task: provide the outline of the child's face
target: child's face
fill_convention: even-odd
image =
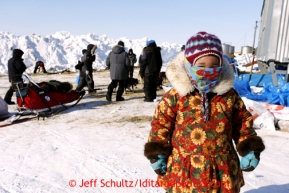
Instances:
[[[195,62],[195,66],[207,68],[212,68],[219,67],[220,65],[220,63],[218,57],[214,56],[204,56],[200,58]]]

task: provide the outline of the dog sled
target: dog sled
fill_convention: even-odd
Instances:
[[[85,91],[77,92],[76,90],[72,90],[72,84],[65,82],[53,81],[37,83],[26,73],[23,73],[22,77],[24,81],[15,82],[11,85],[16,93],[17,103],[17,108],[19,112],[9,118],[8,122],[12,123],[17,120],[24,116],[29,115],[33,115],[39,119],[40,117],[44,119],[44,118],[49,117],[55,115],[76,105],[81,100],[85,93]],[[24,84],[24,82],[28,84]]]

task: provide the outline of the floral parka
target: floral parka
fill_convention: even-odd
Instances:
[[[190,193],[211,192],[236,193],[240,191],[240,187],[244,185],[243,177],[239,165],[239,159],[233,143],[237,144],[251,136],[257,135],[252,127],[253,121],[253,117],[246,108],[242,100],[235,90],[232,88],[234,79],[233,68],[225,62],[223,69],[221,82],[211,91],[216,94],[210,99],[209,121],[203,121],[201,109],[200,94],[191,84],[187,74],[183,66],[183,53],[180,53],[172,62],[168,67],[166,74],[171,83],[173,88],[165,94],[157,106],[151,124],[152,127],[149,136],[148,143],[153,142],[167,143],[171,145],[172,149],[171,153],[168,157],[166,174],[162,176],[158,176],[158,185],[164,188],[168,192]]]

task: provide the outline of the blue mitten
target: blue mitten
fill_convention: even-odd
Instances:
[[[257,166],[259,162],[259,154],[255,155],[255,152],[254,151],[250,151],[250,152],[243,157],[242,157],[241,161],[240,166],[243,171],[250,171],[254,170]]]
[[[159,154],[158,156],[157,154],[157,159],[154,160],[156,161],[155,163],[152,159],[151,162],[151,166],[155,171],[157,174],[162,175],[166,173],[167,163],[167,156],[163,154]]]

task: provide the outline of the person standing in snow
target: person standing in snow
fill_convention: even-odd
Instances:
[[[128,72],[128,76],[129,78],[133,78],[134,68],[134,64],[137,62],[136,55],[134,54],[132,49],[129,49],[128,55],[130,64],[128,68],[129,69]]]
[[[142,56],[144,51],[146,47],[144,47],[141,54],[140,55],[138,61],[139,71],[138,78],[143,85],[143,88],[142,88],[144,91],[144,81],[145,67],[141,66]]]
[[[76,84],[78,85],[80,80],[81,72],[83,66],[84,64],[85,58],[84,54],[88,51],[85,49],[82,50],[82,55],[80,59],[79,61],[78,59],[78,63],[75,67],[76,70],[79,70],[79,74],[76,79]]]
[[[89,44],[86,51],[81,58],[81,62],[83,62],[83,66],[81,67],[80,74],[80,78],[79,83],[77,86],[76,91],[80,92],[87,84],[88,87],[88,91],[90,95],[96,95],[94,88],[93,72],[92,65],[95,60],[95,54],[94,56],[95,51],[97,48],[97,46],[92,44]]]
[[[153,102],[154,99],[156,99],[157,93],[157,82],[158,76],[162,66],[162,62],[161,51],[160,53],[161,48],[157,46],[154,40],[151,40],[146,43],[146,47],[143,52],[141,59],[141,64],[140,68],[144,70],[144,87],[145,97],[144,101],[147,102]]]
[[[174,88],[165,93],[162,99],[157,106],[151,124],[151,129],[148,140],[144,148],[144,154],[150,161],[152,167],[158,175],[157,183],[168,192],[216,192],[237,193],[244,184],[242,171],[253,171],[257,166],[260,159],[260,154],[266,147],[253,128],[253,117],[238,94],[233,88],[234,80],[233,69],[223,57],[222,44],[217,36],[204,32],[199,32],[187,40],[185,51],[179,53],[167,68],[166,75]],[[237,153],[242,157],[240,162]],[[236,143],[236,150],[232,142]]]
[[[13,92],[12,84],[15,82],[23,81],[22,76],[23,72],[26,70],[26,66],[23,61],[22,57],[24,53],[21,49],[14,49],[13,51],[13,55],[11,59],[9,59],[8,64],[8,73],[9,81],[11,84],[4,98],[5,102],[9,105],[15,104],[16,103],[10,100],[12,100]]]
[[[87,49],[83,49],[82,51],[82,55],[80,61],[78,62],[83,64],[81,65],[83,65],[86,58],[86,55],[85,54],[87,53]]]
[[[142,57],[143,54],[145,49],[147,48],[145,47],[144,47],[141,54],[140,55],[138,61],[138,65],[140,69],[139,71],[139,75],[143,81],[144,77],[145,67],[144,67],[141,65]]]
[[[111,82],[108,86],[108,90],[106,95],[106,99],[111,102],[111,99],[114,88],[118,87],[116,98],[116,101],[123,101],[124,99],[122,96],[123,93],[125,88],[125,81],[128,77],[128,68],[130,64],[129,61],[128,54],[125,52],[124,43],[125,42],[119,41],[117,45],[113,47],[106,60],[106,64],[108,68],[110,71],[110,77],[112,81]]]

